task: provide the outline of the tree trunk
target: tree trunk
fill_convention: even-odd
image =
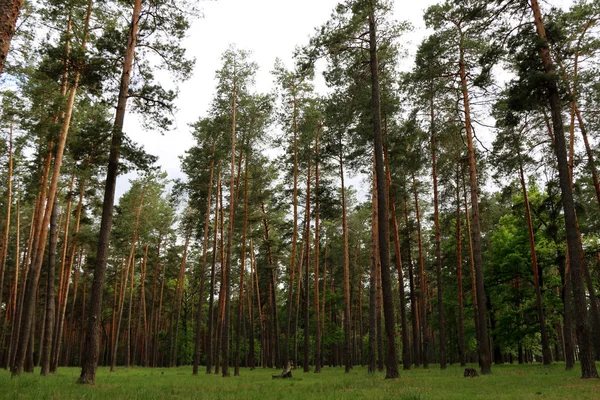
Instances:
[[[398,284],[400,305],[401,321],[402,353],[402,362],[404,370],[409,370],[411,361],[410,352],[410,345],[407,322],[406,309],[406,300],[404,290],[404,284],[402,260],[401,254],[398,223],[396,209],[396,205],[391,196],[391,174],[389,166],[387,147],[384,147],[384,154],[386,165],[386,173],[388,188],[388,193],[390,194],[389,203],[391,215],[394,241],[394,246],[396,261],[396,266],[398,277]]]
[[[187,259],[187,255],[191,232],[187,232],[182,258],[180,265],[176,295],[177,297],[177,307],[175,325],[175,329],[173,359],[172,357],[171,364],[173,366],[178,366],[178,344],[179,328],[181,317],[182,299],[184,290],[185,280],[185,271]]]
[[[491,373],[491,360],[487,324],[487,313],[485,300],[486,298],[485,293],[483,271],[483,265],[481,245],[481,236],[480,217],[478,199],[478,188],[476,164],[475,151],[471,121],[469,93],[468,91],[466,67],[464,57],[464,37],[461,31],[459,70],[461,82],[467,140],[471,194],[472,230],[472,244],[475,275],[477,294],[477,324],[479,343],[479,354],[481,371],[482,375]]]
[[[536,298],[536,303],[541,335],[543,360],[544,365],[550,365],[552,360],[547,331],[546,330],[540,284],[538,273],[537,253],[535,247],[535,240],[529,203],[527,190],[523,168],[521,164],[519,166],[520,178],[524,199],[529,238],[534,281],[534,285]]]
[[[113,372],[116,365],[119,341],[120,331],[124,305],[125,301],[126,289],[131,269],[133,269],[135,250],[137,241],[138,229],[145,196],[146,187],[145,185],[140,198],[140,202],[137,210],[136,223],[134,229],[130,253],[126,262],[120,291],[118,313],[117,311],[116,325],[112,347],[110,371]],[[92,297],[92,306],[93,304],[93,295]],[[90,333],[88,330],[88,337]]]
[[[303,362],[304,372],[309,372],[309,356],[310,350],[309,346],[310,332],[309,309],[309,280],[310,258],[310,219],[311,221],[310,212],[311,204],[310,200],[311,192],[311,166],[310,159],[309,157],[307,169],[306,210],[306,235],[305,237],[306,247],[305,251],[306,259],[304,271],[304,319],[304,349]],[[349,323],[347,324],[348,330],[346,336],[348,339],[349,327]],[[345,206],[343,199],[343,206]]]
[[[395,340],[395,326],[393,297],[390,273],[389,240],[389,224],[386,187],[384,169],[383,144],[381,125],[381,117],[378,58],[377,53],[377,38],[374,0],[371,0],[369,14],[369,37],[372,101],[374,141],[376,160],[378,204],[378,218],[379,248],[381,264],[382,286],[383,293],[386,335],[387,336],[386,379],[392,379],[399,377]]]
[[[557,156],[559,177],[565,220],[568,247],[570,255],[570,268],[575,304],[575,316],[582,373],[582,378],[594,378],[598,376],[594,360],[591,331],[589,325],[584,284],[582,259],[578,256],[582,252],[581,243],[577,234],[577,222],[572,189],[570,178],[566,147],[559,95],[556,80],[547,78],[548,99],[550,104],[555,140],[555,151]],[[531,0],[531,6],[534,16],[537,33],[542,43],[540,54],[547,75],[553,76],[555,72],[547,41],[545,29],[539,5],[537,0]]]
[[[240,274],[240,279],[238,303],[238,312],[236,330],[237,333],[236,338],[236,348],[234,372],[234,376],[239,376],[240,352],[240,342],[241,330],[243,322],[243,304],[244,284],[244,280],[246,256],[246,238],[248,222],[248,155],[246,152],[244,171],[244,214],[242,238],[242,242]]]
[[[421,364],[421,343],[417,301],[416,286],[415,278],[412,259],[412,253],[410,235],[411,230],[409,229],[410,225],[408,210],[408,198],[406,198],[404,204],[404,214],[407,231],[406,242],[408,271],[409,273],[409,280],[411,304],[411,316],[412,328],[413,344],[412,342],[413,355],[412,359],[415,367],[419,367]]]
[[[9,153],[7,177],[6,213],[6,220],[4,234],[2,238],[2,242],[0,254],[0,306],[2,303],[4,284],[4,279],[8,249],[10,230],[11,216],[12,194],[13,155],[13,126],[11,121],[9,136]],[[0,309],[0,332],[3,332],[2,314]],[[0,67],[0,75],[1,73],[1,65]],[[0,21],[0,28],[2,24]],[[1,6],[1,0],[0,1],[0,8]],[[1,61],[4,58],[0,58]]]
[[[55,308],[55,292],[54,288],[56,263],[56,250],[58,238],[58,233],[56,220],[58,212],[58,208],[55,200],[50,222],[50,242],[48,254],[48,267],[46,299],[46,310],[44,336],[43,338],[44,344],[41,360],[41,376],[47,376],[50,371],[50,353],[52,348],[52,344],[54,332]]]
[[[315,240],[315,250],[314,273],[314,303],[315,325],[315,373],[321,373],[321,354],[320,348],[321,344],[320,337],[319,295],[319,272],[320,230],[320,222],[319,181],[319,136],[321,128],[320,126],[315,138]],[[360,346],[362,347],[362,335]]]
[[[413,188],[416,220],[417,224],[417,237],[419,260],[419,275],[420,291],[419,295],[420,315],[422,338],[422,358],[423,368],[428,368],[429,357],[428,350],[429,339],[427,327],[427,283],[424,268],[424,256],[423,252],[421,228],[420,211],[418,200],[418,194],[414,171],[412,173]]]
[[[231,172],[230,191],[229,220],[227,246],[227,256],[223,276],[225,284],[225,296],[222,333],[223,334],[222,343],[223,359],[222,374],[223,378],[229,376],[229,329],[230,313],[231,291],[231,262],[232,254],[235,210],[234,194],[235,192],[235,160],[236,138],[236,119],[237,91],[235,70],[234,66],[232,101],[231,105],[232,109],[231,155]]]
[[[16,23],[23,5],[23,0],[0,0],[0,75],[2,74],[10,47],[11,41],[16,29]]]
[[[202,320],[201,317],[202,309],[204,298],[204,290],[205,276],[207,268],[207,252],[210,223],[210,217],[212,194],[213,180],[215,164],[214,157],[216,144],[213,144],[213,160],[211,161],[211,165],[207,199],[207,204],[205,212],[205,219],[203,239],[202,267],[200,273],[201,278],[197,311],[196,324],[196,331],[193,366],[193,375],[198,375],[198,369],[200,361],[201,333]],[[214,268],[213,270],[212,278],[214,279]],[[211,288],[211,298],[212,296],[212,286]],[[215,233],[216,231],[216,223],[215,225]]]
[[[344,282],[344,327],[345,339],[344,356],[345,372],[349,373],[352,366],[351,361],[350,330],[350,276],[349,253],[347,214],[345,194],[344,172],[343,161],[343,145],[340,139],[339,160],[339,167],[341,183],[342,222],[342,234],[344,250],[344,268],[343,272]]]
[[[286,365],[289,360],[289,353],[291,326],[292,305],[294,277],[295,271],[295,266],[297,254],[297,226],[298,222],[297,205],[298,168],[297,134],[297,99],[294,91],[293,106],[293,137],[294,165],[293,170],[294,174],[293,179],[293,222],[292,243],[292,247],[290,259],[290,273],[288,287],[288,293],[286,317],[286,330],[285,335],[286,339],[283,351],[284,351],[283,360]]]
[[[461,220],[461,207],[460,184],[460,166],[457,164],[456,191],[457,206],[456,223],[456,242],[457,274],[458,296],[458,346],[460,362],[460,366],[462,367],[466,365],[465,343],[464,334],[464,308],[463,285],[462,280],[463,276],[462,267],[462,243]]]
[[[431,142],[432,164],[432,169],[434,213],[435,237],[435,252],[436,262],[437,284],[438,319],[440,348],[439,347],[440,361],[440,368],[445,370],[446,366],[445,319],[443,303],[442,259],[441,256],[441,238],[439,216],[437,170],[436,139],[433,96],[430,100],[431,126]]]
[[[93,384],[95,380],[99,353],[102,303],[109,246],[110,233],[112,225],[113,209],[119,162],[120,150],[123,139],[123,128],[130,82],[141,12],[142,0],[134,0],[132,17],[127,42],[126,52],[124,59],[115,119],[112,131],[112,135],[104,197],[100,229],[96,255],[96,265],[94,269],[94,274],[84,355],[79,383]]]
[[[215,206],[214,227],[213,250],[211,266],[211,270],[209,304],[207,330],[207,344],[206,348],[207,362],[206,374],[212,374],[213,348],[213,332],[214,310],[215,275],[216,261],[218,229],[219,225],[219,197],[221,184],[220,171],[217,174],[216,195]]]

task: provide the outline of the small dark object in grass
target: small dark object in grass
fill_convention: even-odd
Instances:
[[[542,392],[536,392],[536,395],[542,395]]]
[[[164,375],[164,371],[163,372],[162,370],[161,375]]]
[[[465,368],[464,373],[464,377],[468,377],[472,378],[474,377],[478,377],[478,375],[477,371],[473,368]]]
[[[291,369],[292,371],[291,363],[288,362],[287,367],[283,370],[281,374],[273,375],[272,376],[273,380],[274,379],[282,378],[283,379],[292,377],[292,374]]]

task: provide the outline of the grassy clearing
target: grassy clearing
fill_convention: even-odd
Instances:
[[[8,371],[0,370],[0,399],[7,399],[174,399],[307,399],[311,400],[332,399],[401,399],[405,400],[434,399],[600,399],[600,380],[580,380],[578,367],[574,371],[564,372],[564,364],[555,364],[549,367],[538,365],[514,365],[494,366],[492,375],[470,379],[462,377],[463,369],[453,365],[443,372],[433,365],[428,370],[418,369],[402,371],[400,379],[391,381],[383,380],[384,374],[368,375],[365,368],[355,367],[350,374],[345,374],[343,368],[324,368],[322,374],[304,373],[300,370],[293,370],[294,378],[286,380],[272,380],[270,375],[278,371],[264,369],[242,370],[240,377],[223,378],[202,373],[196,377],[191,377],[191,366],[171,369],[120,368],[111,374],[107,368],[100,368],[96,385],[92,387],[75,384],[80,370],[76,368],[62,368],[57,375],[43,378],[36,374],[27,374],[12,380]]]

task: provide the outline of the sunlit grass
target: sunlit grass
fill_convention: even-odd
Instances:
[[[475,378],[462,378],[463,369],[456,365],[442,372],[434,364],[427,370],[420,368],[402,372],[398,380],[385,380],[383,373],[368,375],[366,368],[356,367],[347,375],[342,368],[324,368],[321,374],[305,373],[300,370],[294,370],[292,379],[274,380],[270,377],[276,370],[258,368],[254,370],[242,369],[240,377],[223,378],[215,375],[205,375],[203,368],[197,377],[191,376],[191,367],[166,369],[128,368],[118,368],[111,374],[107,368],[99,368],[96,386],[83,386],[76,383],[80,370],[76,368],[61,368],[58,374],[45,378],[39,377],[39,369],[33,374],[25,374],[19,378],[11,379],[8,371],[0,370],[0,398],[5,399],[216,399],[308,399],[312,400],[329,399],[402,399],[406,400],[427,399],[600,399],[600,380],[581,380],[578,366],[571,372],[564,371],[564,364],[555,364],[549,367],[538,365],[514,365],[494,366],[492,375]]]

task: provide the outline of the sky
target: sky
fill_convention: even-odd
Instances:
[[[259,66],[256,82],[256,92],[270,92],[273,87],[273,78],[271,74],[276,58],[281,58],[289,68],[293,65],[292,55],[295,48],[307,44],[315,29],[327,21],[339,0],[199,0],[199,5],[204,17],[193,21],[184,45],[189,56],[197,58],[192,79],[179,84],[180,93],[176,103],[177,108],[175,128],[164,135],[151,131],[142,130],[137,117],[130,114],[126,119],[125,130],[132,140],[144,146],[147,152],[159,157],[158,163],[171,179],[185,178],[180,169],[180,157],[194,144],[189,124],[207,115],[209,106],[216,89],[215,72],[221,67],[221,55],[231,44],[240,49],[252,51],[252,58]],[[426,34],[422,16],[427,7],[438,2],[438,0],[427,0],[407,1],[396,0],[394,6],[394,19],[410,21],[415,28],[401,39],[410,54],[402,64],[408,66],[418,44]],[[119,198],[129,187],[129,182],[135,175],[129,174],[118,178],[117,194]],[[350,178],[350,184],[360,187],[360,177]],[[317,91],[322,87],[317,81]]]

